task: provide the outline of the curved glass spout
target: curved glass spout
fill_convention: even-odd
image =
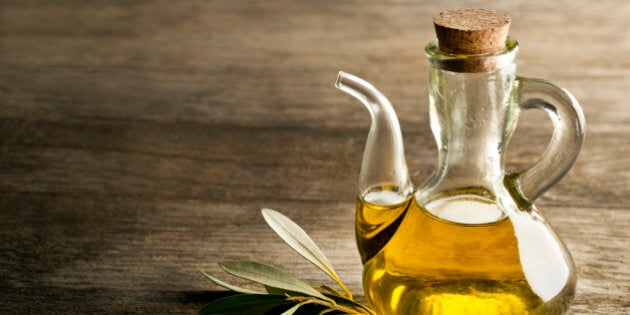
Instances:
[[[413,186],[410,180],[405,160],[403,142],[398,119],[388,99],[371,84],[353,75],[343,72],[339,72],[335,86],[341,90],[355,97],[365,105],[371,116],[371,124],[364,153],[360,175],[359,186],[359,196],[364,197],[374,190],[381,190],[385,188],[391,192],[395,192],[400,198],[393,196],[386,198],[388,200],[366,200],[373,203],[383,205],[391,205],[395,200],[399,202],[408,197],[413,191]]]

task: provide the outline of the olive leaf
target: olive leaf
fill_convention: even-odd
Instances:
[[[354,301],[350,292],[337,275],[330,262],[305,231],[287,217],[272,209],[263,209],[263,216],[272,229],[294,250],[325,272],[344,290],[344,294],[324,284],[316,287],[312,287],[293,276],[272,266],[253,261],[224,261],[219,263],[220,267],[225,271],[235,276],[256,282],[265,286],[267,293],[248,290],[222,281],[200,270],[204,276],[216,284],[229,290],[242,294],[219,299],[203,307],[199,314],[206,315],[231,315],[272,314],[291,315],[297,312],[304,315],[341,314],[355,314],[376,315],[371,309]]]
[[[286,299],[286,296],[280,295],[252,294],[241,294],[237,295],[231,296],[216,300],[204,306],[200,311],[200,315],[213,315],[220,314],[241,315],[262,314],[272,309],[282,306],[288,306],[296,303]]]
[[[270,209],[262,209],[263,216],[266,222],[279,237],[294,250],[313,264],[329,275],[346,293],[350,299],[353,295],[342,282],[328,259],[323,252],[300,226],[290,219],[277,211]]]
[[[297,292],[275,287],[267,286],[266,284],[265,288],[268,294],[279,294],[287,296],[298,296],[303,295],[303,293]],[[315,290],[319,289],[316,287],[314,287]]]
[[[304,303],[299,303],[297,304],[281,314],[279,315],[291,315],[295,313],[298,309],[304,305]]]
[[[265,294],[263,293],[262,293],[246,289],[235,286],[222,281],[212,276],[201,270],[200,271],[201,273],[210,280],[216,284],[227,289],[238,293],[249,294]]]
[[[322,284],[322,285],[314,287],[316,289],[320,291],[324,291],[328,292],[333,295],[342,297],[346,297],[343,294],[336,290],[325,284]]]
[[[239,277],[259,283],[269,287],[277,288],[300,293],[310,296],[316,297],[323,300],[332,301],[332,300],[302,281],[290,274],[280,270],[272,266],[253,261],[225,261],[219,263],[220,267],[227,272],[235,276]]]
[[[357,312],[357,313],[364,314],[370,314],[375,315],[374,311],[368,307],[361,304],[349,298],[348,298],[334,294],[323,294],[327,297],[331,298],[336,304],[340,305],[344,305],[352,308],[358,311]]]

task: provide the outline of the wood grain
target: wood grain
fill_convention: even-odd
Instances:
[[[219,275],[218,260],[257,258],[285,268],[314,283],[326,281],[326,276],[295,255],[266,227],[258,210],[263,207],[278,209],[301,224],[323,249],[354,292],[361,293],[361,266],[354,246],[353,211],[359,167],[369,121],[361,106],[332,87],[337,71],[345,70],[370,80],[389,97],[398,112],[405,137],[407,159],[416,184],[427,178],[435,166],[435,147],[428,123],[428,65],[422,47],[433,38],[432,17],[441,10],[466,6],[494,8],[507,12],[513,20],[511,33],[522,45],[517,62],[521,75],[546,78],[564,85],[580,100],[587,118],[588,134],[583,151],[572,171],[537,203],[574,255],[578,271],[578,289],[570,314],[627,314],[630,310],[630,205],[629,114],[626,94],[630,81],[630,4],[618,1],[512,1],[508,3],[443,1],[437,4],[426,1],[107,1],[93,1],[0,1],[0,313],[194,313],[205,303],[225,293],[199,275],[197,267]],[[508,153],[508,167],[514,171],[536,161],[550,137],[550,123],[534,112],[523,116]]]

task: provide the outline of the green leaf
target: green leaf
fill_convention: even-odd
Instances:
[[[305,294],[299,292],[291,291],[285,289],[268,286],[265,286],[267,293],[270,294],[294,296],[301,296]]]
[[[323,284],[322,285],[314,287],[316,289],[319,291],[326,291],[333,295],[339,296],[341,297],[345,297],[342,293],[334,289],[327,285]]]
[[[302,228],[290,219],[277,211],[270,209],[262,209],[262,213],[265,220],[275,233],[293,249],[302,256],[329,275],[334,281],[338,283],[347,294],[351,296],[350,292],[341,281],[329,260],[321,250]]]
[[[287,300],[285,296],[279,295],[251,294],[241,294],[218,299],[204,306],[200,311],[200,315],[241,315],[262,314],[267,311],[280,306],[295,304],[294,302]]]
[[[373,310],[372,309],[353,300],[340,296],[332,294],[323,294],[327,297],[331,299],[336,303],[340,305],[343,305],[352,307],[364,310],[368,314],[375,314]]]
[[[266,290],[268,293],[269,294],[285,295],[283,294],[287,291],[285,290],[269,286],[265,286]]]
[[[247,294],[265,294],[263,293],[254,291],[242,288],[229,284],[218,279],[200,270],[201,273],[210,280],[216,284],[229,290],[240,293]]]
[[[272,266],[253,261],[225,261],[218,264],[227,272],[238,277],[246,279],[260,283],[266,286],[277,288],[300,293],[311,296],[330,301],[330,299],[321,294],[321,293],[302,281],[291,275]]]
[[[293,315],[298,309],[299,308],[304,305],[301,303],[299,303],[297,304],[281,314],[279,315]]]
[[[305,299],[318,299],[318,298],[307,296],[304,295],[304,293],[286,290],[287,289],[278,288],[269,286],[265,286],[266,290],[268,294],[277,295],[281,295],[291,297],[301,297]],[[329,299],[325,302],[330,303],[334,300],[329,298]],[[324,296],[328,297],[328,294],[321,292]],[[313,288],[317,290],[316,286]],[[303,301],[301,300],[295,300],[298,301]],[[301,315],[302,311],[300,311]]]
[[[329,315],[350,314],[348,312],[344,312],[339,310],[335,310],[325,306],[309,303],[311,304],[306,304],[300,307],[298,312],[294,313],[296,314],[303,315],[320,315],[324,314]]]

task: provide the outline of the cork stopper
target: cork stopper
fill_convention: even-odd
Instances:
[[[442,12],[433,19],[435,29],[438,40],[439,49],[447,53],[472,55],[493,53],[503,51],[505,48],[507,35],[511,20],[507,14],[498,11],[485,9],[457,9]]]

